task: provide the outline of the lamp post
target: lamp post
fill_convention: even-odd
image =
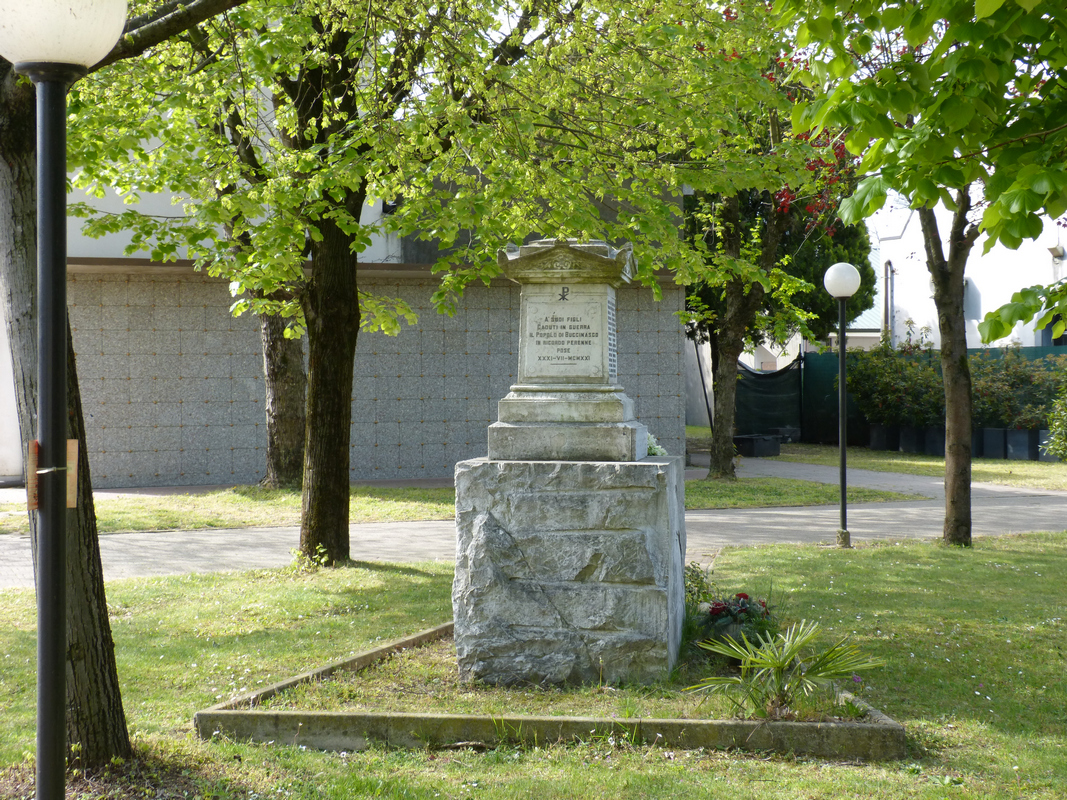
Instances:
[[[839,328],[838,339],[839,361],[839,438],[840,460],[840,527],[837,533],[838,547],[847,548],[851,547],[849,533],[847,528],[846,477],[847,421],[846,356],[846,301],[858,290],[861,280],[859,272],[854,265],[842,262],[832,265],[824,274],[824,286],[829,293],[838,300],[839,310]]]
[[[38,355],[37,475],[38,491],[37,570],[38,650],[36,793],[38,800],[61,800],[65,794],[66,718],[66,446],[67,426],[66,337],[66,94],[69,86],[105,56],[120,38],[126,17],[127,0],[0,0],[0,54],[35,84],[37,96],[37,273]]]

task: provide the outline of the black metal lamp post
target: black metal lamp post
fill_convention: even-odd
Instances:
[[[37,89],[38,274],[37,278],[38,354],[37,482],[38,488],[37,566],[38,652],[36,795],[39,800],[62,800],[65,794],[66,718],[66,459],[67,413],[66,354],[66,94],[69,86],[106,55],[120,38],[128,9],[125,0],[0,0],[0,54],[14,65],[15,72],[29,77]]]
[[[846,355],[846,301],[858,290],[861,280],[859,272],[853,265],[844,262],[832,265],[824,274],[824,286],[829,293],[839,301],[839,329],[838,338],[839,360],[839,438],[840,460],[840,527],[837,533],[837,543],[839,547],[847,548],[851,547],[849,533],[847,527],[846,478],[847,418]]]

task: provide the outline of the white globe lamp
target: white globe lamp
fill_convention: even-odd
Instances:
[[[830,295],[838,299],[851,297],[859,289],[861,282],[860,273],[856,267],[848,263],[840,262],[833,265],[827,270],[824,276],[824,286]]]
[[[121,36],[127,13],[127,0],[0,0],[0,55],[14,64],[69,64],[87,68],[96,64],[109,53]]]

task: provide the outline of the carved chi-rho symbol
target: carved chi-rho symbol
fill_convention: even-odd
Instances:
[[[568,299],[567,295],[571,292],[569,287],[563,286],[565,287],[561,287],[561,292],[559,297],[560,301],[567,301]]]

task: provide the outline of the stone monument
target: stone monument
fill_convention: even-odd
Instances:
[[[617,384],[615,289],[633,276],[632,253],[600,242],[581,244],[559,240],[542,240],[498,254],[504,274],[521,285],[519,379],[498,405],[498,420],[488,430],[488,457],[461,462],[456,467],[457,556],[453,593],[456,647],[461,678],[498,684],[654,681],[665,676],[677,657],[684,611],[684,468],[681,457],[647,458],[647,429],[634,418],[633,403]]]

